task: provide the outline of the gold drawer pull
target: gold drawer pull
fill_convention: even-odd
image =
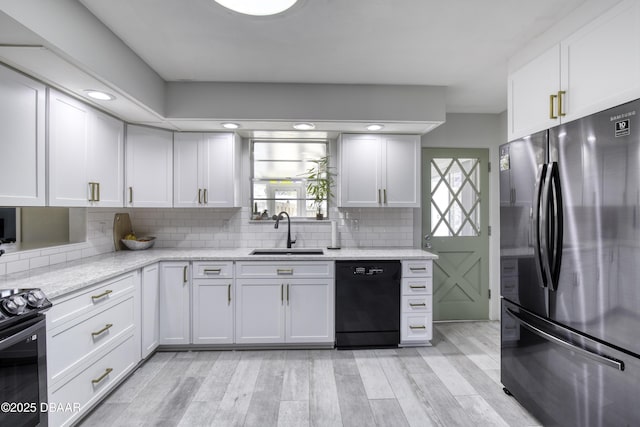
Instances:
[[[425,271],[428,269],[425,267],[410,267],[410,271]]]
[[[221,269],[219,268],[215,269],[204,269],[204,274],[211,274],[220,275],[221,273]]]
[[[408,304],[412,307],[426,307],[426,303],[410,303]]]
[[[188,281],[187,273],[188,269],[188,266],[184,266],[183,269],[183,283],[187,283]]]
[[[291,268],[287,269],[277,269],[277,274],[280,275],[289,275],[293,274],[293,269]]]
[[[231,284],[229,284],[228,287],[228,305],[232,304],[231,303]]]
[[[91,380],[92,384],[97,384],[104,380],[113,370],[112,368],[107,368],[103,374],[99,377],[95,379]]]
[[[427,328],[423,325],[417,326],[413,326],[411,325],[409,326],[411,330],[416,329],[425,329]]]
[[[426,286],[424,285],[410,285],[410,289],[426,289]]]
[[[112,290],[107,290],[102,293],[98,295],[94,295],[90,297],[94,300],[99,299],[100,299],[106,296],[107,296],[113,292]]]
[[[94,337],[100,335],[108,330],[112,327],[113,327],[113,324],[106,324],[105,327],[104,327],[98,331],[90,333]]]

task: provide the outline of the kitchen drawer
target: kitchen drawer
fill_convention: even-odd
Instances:
[[[428,313],[405,313],[401,314],[401,342],[404,343],[428,341],[432,339],[432,317],[430,312]]]
[[[402,288],[402,295],[432,294],[432,277],[426,277],[424,278],[404,278],[401,280]]]
[[[402,278],[421,277],[432,277],[432,260],[402,260]]]
[[[428,312],[432,312],[432,295],[403,295],[401,301],[401,313],[412,313],[416,312],[420,313]]]
[[[277,261],[273,262],[265,261],[263,262],[238,262],[236,265],[236,278],[279,277],[288,278],[295,277],[299,278],[304,277],[333,277],[334,273],[333,263],[321,261],[299,261],[285,262]]]
[[[49,380],[54,382],[76,367],[88,358],[111,342],[124,334],[132,333],[135,327],[134,321],[135,299],[133,295],[112,306],[96,312],[89,318],[83,316],[78,324],[69,323],[49,333],[47,339],[48,355],[47,353]]]
[[[63,411],[49,412],[49,426],[68,426],[76,420],[107,393],[137,365],[136,355],[139,344],[132,335],[110,351],[101,358],[68,381],[53,387],[49,383],[49,404],[76,404],[80,405],[80,411]]]
[[[233,277],[233,262],[193,262],[193,279],[206,278],[229,278]]]
[[[124,295],[134,292],[135,288],[139,283],[137,270],[101,283],[93,287],[88,290],[84,289],[78,294],[68,295],[59,299],[53,299],[53,306],[47,313],[47,326],[49,330],[68,321],[93,310],[97,310],[108,305],[113,301]]]

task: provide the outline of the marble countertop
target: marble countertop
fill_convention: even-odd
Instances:
[[[160,261],[252,261],[352,260],[419,259],[436,259],[437,255],[418,249],[397,248],[369,249],[348,249],[332,250],[324,249],[324,255],[251,255],[252,248],[224,249],[171,249],[152,249],[141,251],[120,251],[62,264],[30,270],[26,272],[11,274],[0,277],[0,289],[23,288],[41,288],[49,299],[54,299],[130,271],[135,270]]]

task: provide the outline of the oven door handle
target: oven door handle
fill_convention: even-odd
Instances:
[[[34,334],[40,329],[44,327],[45,320],[44,317],[40,318],[36,317],[35,319],[13,326],[5,331],[0,332],[0,352],[19,342],[23,341],[25,338]],[[8,336],[4,334],[10,331],[17,331]],[[27,323],[31,325],[25,328]]]

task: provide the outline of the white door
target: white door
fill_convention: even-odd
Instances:
[[[382,146],[383,168],[383,205],[390,207],[420,207],[420,140],[418,136],[412,135],[391,135],[383,137],[385,141]]]
[[[124,122],[92,109],[89,125],[89,140],[87,177],[93,188],[90,187],[90,198],[94,200],[92,205],[103,207],[123,207],[124,165]]]
[[[285,314],[284,303],[284,285],[281,280],[273,279],[236,279],[236,322],[235,327],[236,343],[285,343],[284,329],[284,318]]]
[[[173,207],[173,132],[139,126],[127,125],[126,154],[126,190],[125,195],[127,207]]]
[[[49,205],[54,206],[88,206],[90,195],[89,183],[87,179],[88,137],[89,122],[91,113],[88,106],[56,91],[49,90],[49,169],[48,173]]]
[[[4,160],[0,172],[0,206],[45,206],[45,86],[22,75],[0,66],[0,158]]]
[[[141,297],[142,301],[141,332],[142,348],[142,358],[146,358],[156,349],[159,344],[159,307],[159,264],[154,264],[144,268],[142,274],[142,293]]]
[[[199,181],[199,170],[200,158],[199,148],[201,145],[202,137],[202,133],[175,133],[174,150],[174,207],[197,207],[201,206],[203,196]]]
[[[379,135],[348,135],[343,135],[339,141],[340,159],[340,206],[347,207],[374,207],[381,206],[382,194],[382,181],[381,144]]]
[[[162,262],[160,268],[160,344],[164,345],[185,344],[190,344],[190,270],[188,262]]]
[[[234,313],[233,308],[234,304],[233,297],[234,292],[232,278],[226,279],[194,279],[193,284],[193,308],[192,319],[194,344],[231,344],[234,340],[233,331]]]
[[[333,343],[335,334],[334,319],[334,294],[333,279],[298,279],[285,284],[286,318],[286,335],[285,342],[290,343]]]
[[[236,175],[234,169],[235,165],[234,156],[237,155],[234,151],[234,134],[204,134],[203,137],[202,149],[200,155],[200,184],[204,191],[203,198],[204,205],[210,207],[233,207],[235,203],[235,184],[234,180]]]

